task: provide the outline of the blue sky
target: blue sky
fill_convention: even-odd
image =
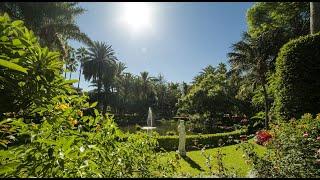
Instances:
[[[91,39],[105,42],[113,47],[119,60],[125,63],[128,68],[124,71],[138,74],[143,71],[148,71],[151,76],[156,76],[160,73],[164,76],[167,81],[178,82],[184,81],[188,83],[192,81],[193,77],[201,71],[205,66],[210,65],[215,66],[221,62],[227,63],[227,53],[230,52],[232,44],[240,40],[242,32],[246,30],[246,10],[252,6],[253,2],[198,2],[187,2],[183,3],[175,2],[154,2],[150,4],[150,16],[151,28],[142,29],[138,32],[133,31],[131,26],[123,23],[119,23],[119,17],[123,16],[125,10],[121,4],[116,2],[111,3],[105,2],[85,2],[78,4],[88,11],[78,17],[77,23],[82,31],[88,35]],[[89,82],[84,82],[83,76],[79,86],[85,90],[92,89]],[[80,43],[71,41],[71,45],[75,48],[81,47]],[[78,79],[78,72],[72,73],[72,78]]]

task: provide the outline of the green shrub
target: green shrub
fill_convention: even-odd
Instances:
[[[300,118],[302,119],[293,120],[286,122],[281,122],[276,125],[271,125],[271,129],[270,132],[272,136],[271,140],[266,144],[267,152],[264,156],[259,156],[253,151],[253,147],[248,143],[243,144],[246,156],[253,163],[253,172],[257,177],[268,178],[272,177],[283,178],[310,178],[314,177],[315,178],[320,177],[320,114],[318,114],[316,118],[313,118],[311,114],[306,114]]]
[[[42,110],[45,115],[42,119],[42,124],[24,123],[22,118],[18,119],[11,118],[1,121],[1,129],[8,126],[15,131],[8,140],[13,140],[26,134],[29,138],[27,143],[22,145],[14,146],[0,150],[0,159],[1,163],[0,174],[1,177],[17,177],[21,178],[30,177],[126,177],[143,177],[166,176],[171,175],[173,166],[165,162],[159,163],[159,155],[153,152],[157,143],[156,139],[144,133],[140,133],[132,134],[123,141],[124,136],[113,121],[112,117],[108,116],[103,116],[95,109],[95,117],[89,116],[81,116],[80,109],[76,108],[79,102],[79,97],[70,100],[66,97],[66,102],[55,106],[49,105]],[[81,108],[90,108],[88,103]]]
[[[27,29],[20,20],[12,21],[6,13],[4,16],[0,16],[0,59],[2,63],[0,63],[0,114],[6,112],[17,112],[30,113],[30,109],[46,104],[55,96],[62,93],[61,91],[67,83],[61,75],[63,63],[59,58],[60,54],[56,52],[51,52],[46,48],[40,46],[36,37],[33,32]],[[9,63],[15,66],[2,66]],[[17,68],[12,69],[12,67],[20,67],[17,72]]]
[[[166,135],[171,136],[172,135],[176,135],[176,132],[174,131],[170,131],[166,132]]]
[[[274,79],[275,87],[275,111],[279,118],[285,119],[289,119],[293,117],[298,118],[306,112],[314,114],[320,111],[320,40],[320,34],[304,36],[289,42],[282,47],[276,61],[276,74]]]
[[[218,147],[220,143],[224,143],[226,145],[234,144],[236,142],[233,140],[237,140],[239,139],[241,134],[245,134],[247,132],[243,130],[239,130],[235,131],[226,133],[208,134],[198,135],[187,135],[186,138],[186,150],[190,150],[197,149],[205,145],[211,147]],[[173,151],[178,149],[179,141],[179,137],[178,135],[176,136],[159,136],[157,139],[159,143],[159,149],[163,148],[164,150],[169,151]]]

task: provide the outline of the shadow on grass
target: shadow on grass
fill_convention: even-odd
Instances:
[[[199,170],[200,171],[204,171],[201,166],[200,166],[194,161],[189,157],[187,156],[182,156],[183,159],[188,163],[189,163],[192,168],[195,168]]]

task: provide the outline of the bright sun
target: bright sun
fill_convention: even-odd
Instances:
[[[151,19],[152,21],[152,9],[150,5],[151,4],[145,3],[137,2],[133,2],[131,3],[127,3],[123,4],[123,13],[124,13],[121,20],[132,30],[136,32],[136,31],[140,31],[146,29],[151,28],[152,24]]]

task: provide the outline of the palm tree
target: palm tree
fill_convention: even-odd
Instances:
[[[40,37],[40,44],[47,46],[51,49],[62,49],[62,44],[60,41],[59,35],[67,39],[67,40],[71,39],[88,44],[92,44],[90,38],[85,34],[81,32],[78,26],[75,21],[76,17],[84,13],[86,10],[78,6],[78,3],[72,2],[4,2],[0,4],[0,11],[5,12],[9,14],[11,18],[16,19],[23,20],[26,24],[26,26],[32,30],[36,35]]]
[[[119,62],[117,63],[116,64],[116,69],[114,79],[114,84],[115,82],[114,86],[117,88],[121,88],[119,87],[120,85],[120,83],[123,77],[122,78],[123,72],[126,68],[127,68],[125,64],[123,62]]]
[[[77,68],[78,64],[78,63],[75,57],[75,53],[73,48],[72,47],[69,51],[70,56],[69,54],[68,68],[69,72],[70,70],[69,79],[71,79],[71,76],[72,72],[75,72]]]
[[[149,74],[148,72],[144,71],[145,72],[140,72],[140,76],[141,88],[141,97],[142,95],[143,99],[146,99],[147,97],[147,93],[148,95],[150,85],[150,81],[152,78],[148,76]]]
[[[117,59],[115,56],[115,53],[111,46],[106,44],[102,42],[95,41],[88,49],[88,58],[83,64],[83,73],[85,80],[87,80],[96,83],[98,95],[100,102],[105,98],[101,97],[102,88],[104,88],[106,94],[110,90],[110,86],[115,72],[115,66]],[[104,109],[103,104],[102,107]]]
[[[320,3],[318,2],[310,2],[310,28],[311,34],[314,34],[320,31]]]
[[[78,90],[79,88],[80,83],[82,72],[84,62],[88,59],[87,53],[88,54],[87,50],[83,47],[81,47],[77,49],[76,54],[77,61],[78,61],[80,65],[79,71],[78,86]]]
[[[215,69],[215,68],[210,65],[208,66],[203,69],[202,70],[199,74],[200,75],[195,76],[193,80],[193,84],[202,80],[207,74],[211,74],[214,73]]]
[[[61,56],[63,63],[64,61],[65,67],[65,78],[66,80],[67,71],[70,70],[69,66],[71,63],[75,63],[73,62],[74,60],[73,51],[74,51],[72,47],[68,45],[67,41],[65,40],[67,39],[62,38],[61,39],[63,43]]]
[[[249,80],[253,84],[257,84],[262,86],[263,90],[264,97],[265,103],[265,127],[268,128],[268,123],[269,119],[268,115],[269,107],[267,89],[267,77],[266,73],[268,72],[270,65],[274,58],[270,56],[270,50],[271,50],[269,42],[271,38],[269,38],[270,34],[265,33],[260,36],[256,38],[252,38],[248,33],[244,33],[242,41],[232,45],[234,52],[228,53],[230,63],[232,67],[232,71],[243,75],[245,79]]]

